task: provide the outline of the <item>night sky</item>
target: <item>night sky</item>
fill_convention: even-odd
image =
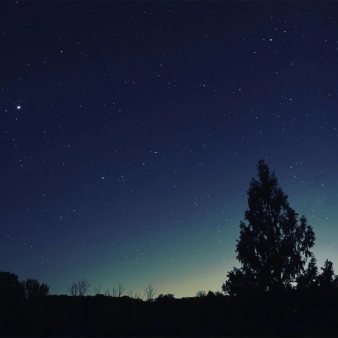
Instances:
[[[50,285],[50,294],[66,294],[68,285],[82,277],[92,285],[105,291],[121,283],[125,289],[142,294],[150,282],[161,293],[172,293],[177,298],[194,295],[199,290],[220,291],[228,270],[240,266],[235,251],[240,222],[247,207],[247,191],[252,177],[256,177],[256,163],[263,158],[274,171],[293,208],[306,216],[317,237],[314,251],[320,268],[326,258],[331,259],[338,274],[338,93],[338,4],[334,2],[107,2],[25,2],[0,3],[0,150],[1,154],[0,177],[0,270],[16,273],[21,281],[31,277]]]

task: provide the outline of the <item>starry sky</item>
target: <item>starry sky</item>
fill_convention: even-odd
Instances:
[[[338,114],[337,110],[338,66],[338,4],[331,2],[138,2],[25,2],[0,3],[1,70],[0,75],[0,189],[0,270],[16,273],[20,280],[32,277],[50,285],[50,294],[66,294],[70,283],[82,278],[103,291],[123,283],[127,294],[130,290],[142,294],[150,282],[161,293],[173,293],[177,298],[192,296],[199,290],[220,291],[228,270],[238,265],[235,250],[240,224],[247,206],[247,191],[252,177],[256,177],[256,163],[263,158],[276,173],[281,186],[288,195],[291,207],[308,218],[317,238],[313,251],[321,268],[326,257],[331,260],[338,274]]]

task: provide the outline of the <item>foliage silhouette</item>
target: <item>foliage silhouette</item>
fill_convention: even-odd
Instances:
[[[227,274],[228,280],[222,285],[222,290],[230,295],[237,295],[242,292],[258,292],[287,290],[292,288],[292,284],[303,270],[307,259],[314,256],[310,250],[313,246],[315,241],[315,235],[311,226],[307,224],[307,219],[303,215],[298,221],[298,215],[288,202],[288,197],[279,186],[277,178],[274,171],[271,172],[269,166],[261,159],[257,166],[259,180],[252,179],[247,193],[248,197],[248,208],[245,212],[245,219],[248,224],[241,220],[240,227],[240,237],[236,245],[237,258],[242,265],[241,269],[234,269]]]
[[[22,300],[24,297],[24,290],[22,285],[19,281],[19,279],[17,275],[13,273],[2,271],[0,271],[0,300],[2,303]]]
[[[223,297],[225,296],[221,293],[223,292],[217,291],[215,293],[214,291],[214,296],[216,297],[220,297],[218,298]]]
[[[204,291],[199,290],[199,291],[196,292],[196,297],[198,298],[202,298],[207,296],[206,292]]]
[[[309,263],[307,268],[303,273],[298,275],[296,280],[297,284],[297,289],[313,289],[317,287],[318,285],[318,271],[317,262],[315,257],[312,257]]]
[[[269,293],[265,293],[258,299],[253,302],[249,299],[243,299],[226,295],[219,292],[200,291],[196,294],[202,297],[189,297],[177,299],[171,294],[160,294],[154,302],[146,302],[134,299],[128,296],[116,297],[106,297],[101,294],[94,296],[76,297],[49,295],[42,297],[31,297],[30,301],[23,301],[16,304],[0,305],[0,336],[58,336],[62,337],[77,336],[121,337],[144,336],[183,336],[187,337],[196,336],[300,336],[316,335],[325,336],[325,331],[316,331],[316,322],[325,320],[325,330],[337,337],[338,325],[336,318],[338,312],[327,304],[337,303],[338,297],[334,292],[324,297],[316,296],[319,287],[314,289],[309,293],[298,293],[295,289],[279,298],[273,297],[272,302]],[[332,283],[336,280],[331,261],[326,261],[322,270],[322,280]],[[311,259],[305,274],[311,275],[310,271],[316,272],[316,259]],[[156,292],[150,284],[147,289],[153,296]],[[293,299],[300,297],[299,306]],[[320,311],[327,311],[319,318]],[[306,300],[306,306],[301,305]],[[33,285],[39,284],[34,281]]]
[[[55,336],[177,336],[231,336],[266,335],[281,336],[315,333],[317,316],[320,311],[331,311],[332,320],[326,318],[326,327],[337,336],[338,324],[336,320],[338,310],[326,305],[338,304],[338,277],[334,274],[332,261],[326,260],[319,274],[315,257],[310,250],[314,246],[315,237],[312,227],[308,225],[305,216],[298,218],[298,214],[289,206],[288,197],[279,186],[274,172],[261,159],[257,166],[259,180],[252,179],[248,192],[248,209],[245,213],[245,220],[240,225],[240,237],[237,241],[237,259],[242,263],[242,268],[235,268],[227,274],[228,280],[223,284],[222,290],[229,295],[224,295],[220,292],[198,291],[195,297],[176,299],[173,294],[160,294],[154,302],[156,291],[151,284],[145,289],[146,303],[131,291],[127,296],[122,296],[124,288],[121,284],[112,290],[113,297],[105,297],[111,295],[108,289],[103,296],[100,288],[94,288],[94,297],[49,296],[49,286],[32,278],[20,283],[17,275],[7,272],[0,272],[0,336],[47,336],[51,333]],[[71,284],[68,290],[72,296],[85,296],[90,286],[86,280],[80,280]],[[19,301],[14,306],[8,302]],[[297,283],[297,288],[292,288],[293,283]],[[305,270],[305,264],[309,258],[309,262]],[[20,301],[28,297],[30,301]],[[272,294],[265,291],[276,291]]]
[[[210,290],[209,290],[207,294],[206,293],[206,297],[210,298],[223,297],[223,294],[222,293],[218,291],[214,292]]]
[[[156,300],[159,301],[164,301],[176,299],[175,298],[173,294],[160,294],[157,298]]]
[[[338,276],[335,275],[333,268],[333,263],[327,259],[324,263],[324,267],[321,268],[322,272],[318,277],[318,284],[320,288],[321,289],[327,291],[325,292],[331,291],[336,288],[338,287]]]
[[[49,289],[48,285],[44,283],[41,284],[35,279],[30,278],[25,281],[22,281],[21,284],[23,288],[24,292],[24,297],[27,299],[35,298],[36,297],[47,296],[49,293]]]

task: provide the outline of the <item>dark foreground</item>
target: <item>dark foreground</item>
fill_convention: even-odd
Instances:
[[[99,296],[73,297],[65,296],[49,296],[7,305],[2,304],[0,308],[0,336],[13,336],[17,337],[30,336],[50,337],[99,336],[123,336],[127,337],[142,336],[282,336],[338,336],[338,306],[337,297],[332,295],[293,297],[273,297],[239,300],[224,296],[211,298],[206,297],[196,298],[173,299],[151,302],[146,302],[125,297],[118,298]]]

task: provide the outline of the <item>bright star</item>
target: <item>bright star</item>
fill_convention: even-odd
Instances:
[[[20,104],[19,106],[18,104],[16,108],[18,109],[16,110],[18,110],[22,109],[21,108]]]

